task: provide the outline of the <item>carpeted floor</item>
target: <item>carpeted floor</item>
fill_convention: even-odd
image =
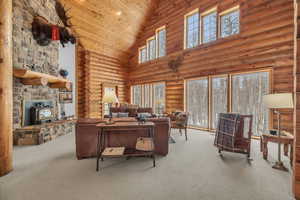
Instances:
[[[254,160],[250,166],[246,160],[244,155],[228,153],[224,153],[223,160],[218,154],[213,144],[214,137],[211,133],[189,130],[189,141],[184,141],[184,136],[180,136],[177,132],[173,133],[176,143],[170,145],[170,154],[166,157],[158,157],[157,162],[157,167],[153,169],[151,160],[146,158],[133,158],[129,160],[121,159],[105,160],[103,164],[103,170],[98,173],[95,170],[96,163],[95,159],[77,161],[75,157],[74,135],[63,136],[49,143],[40,146],[20,147],[14,149],[15,170],[8,175],[0,178],[0,200],[133,200],[218,200],[291,200],[291,173],[278,171],[271,168],[272,163],[276,157],[276,145],[270,148],[270,162],[266,162],[259,151],[259,141],[253,141],[252,156]],[[288,165],[288,161],[285,157],[285,164]]]

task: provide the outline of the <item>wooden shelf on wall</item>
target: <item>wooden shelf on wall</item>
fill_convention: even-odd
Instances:
[[[31,70],[16,68],[14,68],[13,71],[13,75],[18,78],[22,79],[21,82],[25,85],[41,85],[46,86],[44,85],[49,85],[50,88],[64,88],[68,90],[71,90],[72,85],[71,81],[62,78],[47,74],[38,72],[31,71]]]

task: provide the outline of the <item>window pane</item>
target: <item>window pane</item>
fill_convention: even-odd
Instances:
[[[263,105],[262,100],[262,96],[269,93],[269,72],[259,72],[257,73],[245,74],[232,76],[232,111],[242,114],[247,114],[245,115],[252,114],[253,116],[253,134],[256,136],[260,136],[262,132],[265,132],[268,128],[268,121],[269,113],[267,108]]]
[[[217,20],[217,14],[218,13],[214,12],[208,15],[204,16],[202,21],[203,23],[203,43],[205,43],[216,40],[217,28],[216,24]]]
[[[226,37],[234,34],[238,34],[239,32],[240,23],[239,16],[239,10],[237,10],[230,13],[226,14],[222,16],[221,17],[221,37]]]
[[[153,85],[154,95],[154,112],[157,113],[163,113],[165,109],[165,84],[163,83],[157,83],[159,84],[155,84]]]
[[[188,80],[187,83],[187,92],[186,96],[187,100],[187,110],[190,114],[189,123],[189,125],[201,127],[206,128],[208,128],[208,79],[201,79],[197,80]]]
[[[164,29],[158,32],[158,57],[161,57],[166,55],[166,30]]]
[[[212,108],[212,117],[211,128],[215,129],[217,126],[218,114],[221,113],[227,113],[227,106],[228,102],[227,98],[228,88],[228,78],[226,77],[214,77],[216,78],[212,78],[212,98],[211,102]]]
[[[142,105],[142,89],[141,85],[135,85],[137,86],[133,86],[133,104],[137,105],[142,106],[141,103]]]
[[[147,61],[147,51],[146,47],[141,49],[140,48],[139,57],[139,62],[142,63]]]
[[[195,13],[194,15],[188,16],[186,20],[187,20],[186,25],[187,25],[186,30],[186,37],[187,35],[186,42],[187,48],[192,48],[198,45],[199,41],[199,13]]]
[[[105,87],[104,90],[104,94],[110,93],[114,93],[117,97],[116,90],[115,88]],[[109,115],[109,104],[108,103],[104,103],[103,109],[105,110],[103,111],[104,115]]]
[[[150,40],[148,42],[148,54],[149,52],[148,56],[148,60],[152,60],[156,58],[156,40],[154,39]]]
[[[152,88],[150,84],[146,84],[145,86],[144,84],[144,104],[143,106],[148,108],[151,107],[152,107]]]

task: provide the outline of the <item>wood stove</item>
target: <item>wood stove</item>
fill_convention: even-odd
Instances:
[[[30,121],[32,125],[40,124],[42,123],[49,122],[53,121],[54,116],[53,113],[53,107],[49,106],[50,105],[45,105],[45,104],[41,102],[36,104],[30,108]]]
[[[43,123],[52,122],[55,120],[55,116],[53,104],[53,101],[43,100],[28,100],[24,102],[23,117],[23,126],[34,125],[42,124]]]

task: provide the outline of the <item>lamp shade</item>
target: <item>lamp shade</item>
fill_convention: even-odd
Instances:
[[[105,93],[102,100],[103,103],[109,103],[107,104],[115,103],[119,103],[118,99],[115,93],[116,92],[108,91],[110,92],[105,92]]]
[[[276,109],[283,108],[293,108],[293,97],[292,93],[278,93],[276,94],[271,94],[263,96],[263,102],[267,108],[278,108]]]

